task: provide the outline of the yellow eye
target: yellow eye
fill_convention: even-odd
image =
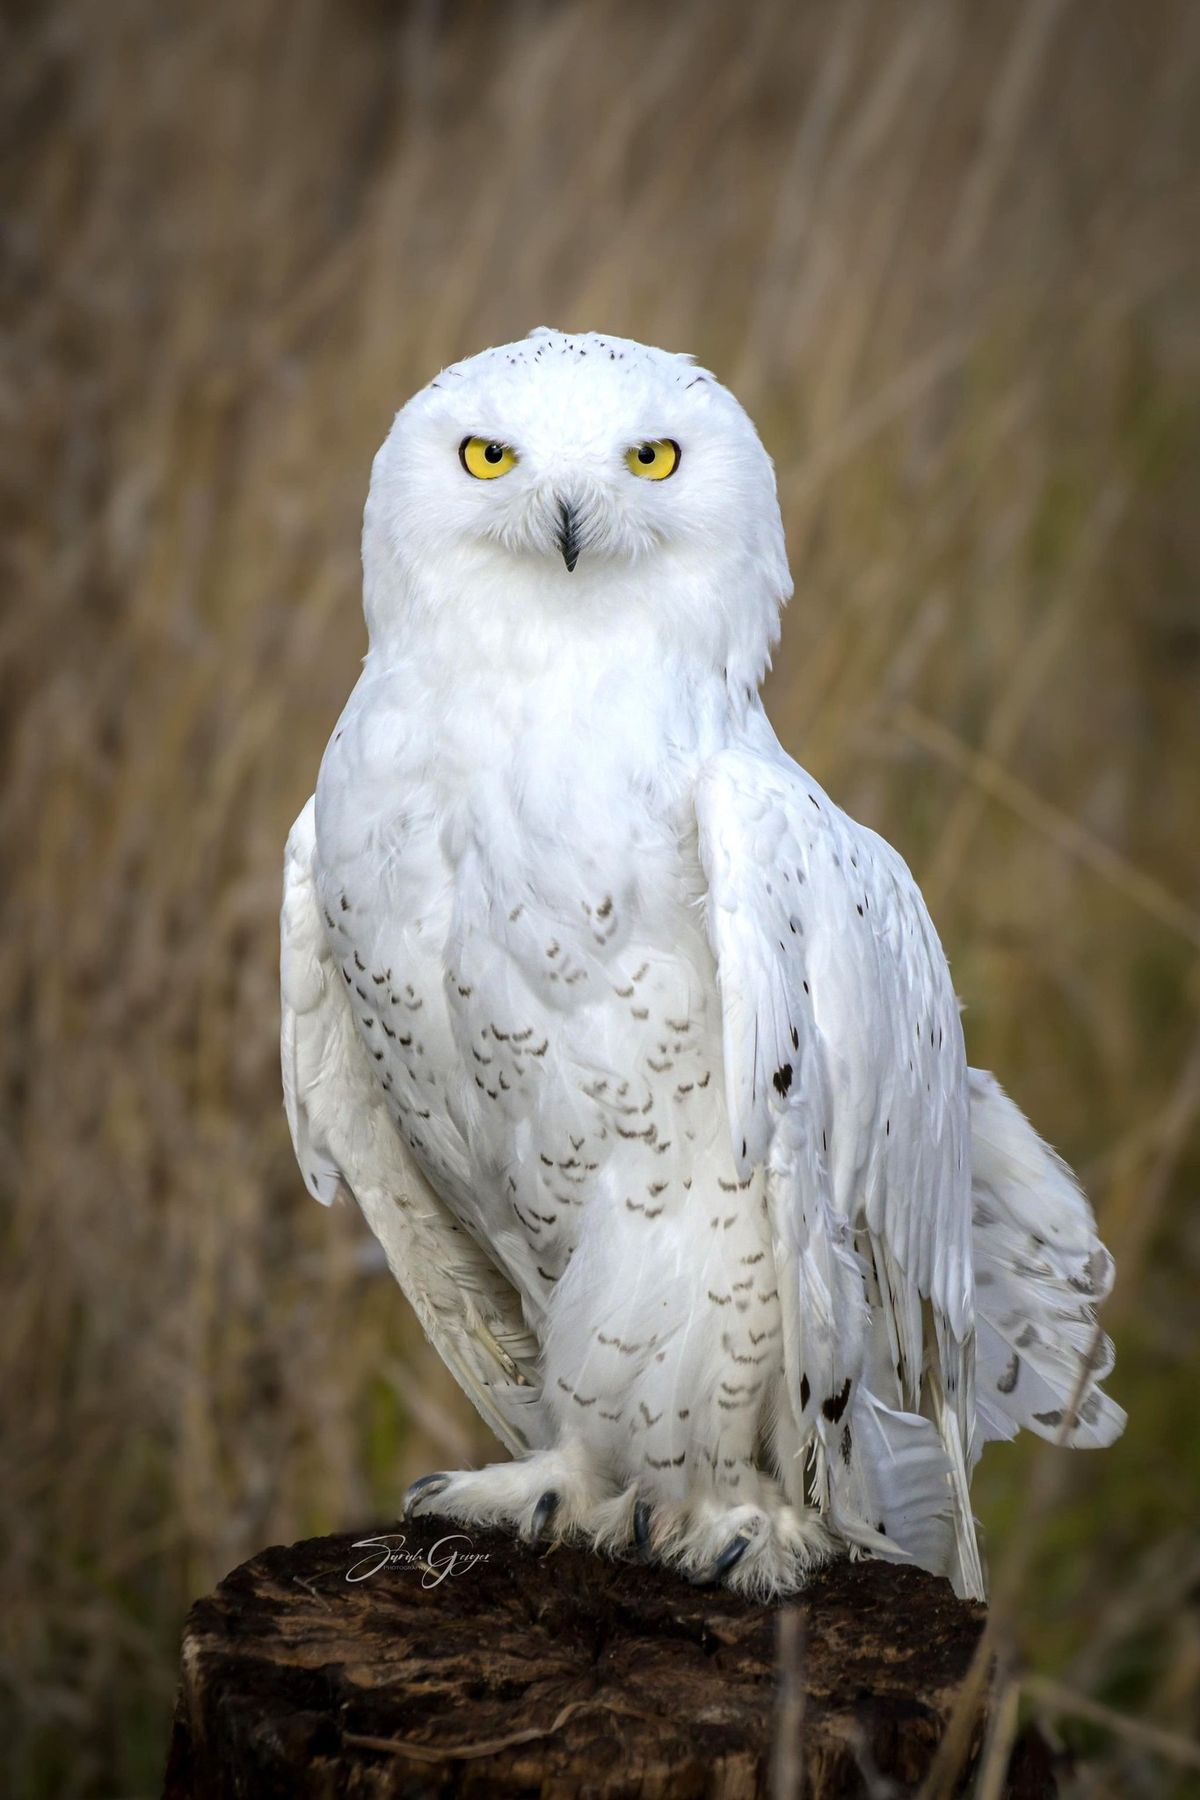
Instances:
[[[679,465],[681,453],[679,444],[673,440],[662,439],[647,441],[632,447],[625,454],[626,463],[632,473],[642,478],[653,480],[662,480],[672,475]]]
[[[459,448],[459,456],[464,470],[474,477],[483,480],[495,479],[510,472],[518,460],[515,452],[507,445],[478,437],[469,437],[462,442]]]

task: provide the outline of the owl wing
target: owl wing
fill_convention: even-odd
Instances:
[[[726,749],[706,764],[697,792],[700,855],[708,883],[707,920],[722,1000],[726,1089],[735,1151],[743,1173],[764,1164],[783,1312],[787,1377],[803,1446],[813,1447],[818,1495],[846,1537],[884,1553],[900,1551],[950,1575],[962,1592],[982,1594],[983,1579],[967,1493],[974,1418],[974,1297],[967,1067],[958,1011],[945,958],[915,883],[899,856],[875,834],[853,822],[765,735],[761,746]]]
[[[281,926],[281,1057],[286,1112],[298,1161],[311,1194],[328,1206],[344,1186],[357,1199],[426,1335],[490,1428],[514,1455],[540,1443],[540,1381],[536,1371],[538,1343],[525,1326],[516,1292],[477,1242],[465,1232],[425,1180],[392,1123],[354,1023],[325,935],[314,878],[314,801],[310,800],[296,821],[287,844]]]

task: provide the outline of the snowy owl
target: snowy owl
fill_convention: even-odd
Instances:
[[[915,883],[896,851],[843,813],[778,744],[758,694],[791,585],[771,461],[739,402],[691,359],[613,337],[542,330],[448,368],[400,410],[374,464],[362,535],[368,656],[288,843],[282,921],[282,1060],[288,1119],[305,1183],[320,1201],[354,1195],[429,1339],[512,1459],[416,1481],[404,1506],[657,1560],[762,1597],[787,1592],[839,1548],[917,1562],[977,1597],[985,1587],[968,1486],[983,1444],[1025,1428],[1078,1447],[1110,1444],[1124,1416],[1097,1385],[1113,1359],[1093,1320],[1113,1270],[1076,1181],[989,1075],[969,1069],[948,964]]]

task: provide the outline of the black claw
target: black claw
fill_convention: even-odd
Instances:
[[[633,1513],[633,1533],[637,1548],[643,1552],[648,1552],[650,1548],[651,1536],[652,1508],[647,1501],[637,1501]]]
[[[751,1544],[751,1539],[738,1533],[726,1546],[716,1559],[704,1580],[699,1585],[705,1586],[717,1584],[738,1564]]]
[[[405,1496],[403,1508],[403,1518],[407,1520],[411,1519],[419,1502],[425,1499],[434,1498],[448,1486],[451,1478],[447,1473],[437,1472],[421,1478],[411,1484]]]
[[[531,1535],[534,1540],[541,1539],[554,1517],[560,1503],[558,1492],[549,1490],[541,1496],[534,1510],[531,1525]]]

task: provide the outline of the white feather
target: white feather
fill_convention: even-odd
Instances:
[[[343,1183],[353,1192],[428,1336],[495,1434],[516,1454],[541,1440],[535,1408],[540,1388],[536,1372],[537,1345],[524,1327],[512,1294],[485,1253],[462,1230],[428,1186],[390,1125],[325,939],[313,876],[313,804],[310,800],[293,827],[287,846],[282,922],[281,1012],[285,1106],[300,1166],[315,1197],[330,1205]]]
[[[973,1230],[978,1293],[978,1417],[980,1441],[1013,1436],[1019,1427],[1077,1448],[1108,1446],[1122,1433],[1126,1414],[1097,1386],[1114,1364],[1111,1343],[1096,1325],[1096,1307],[1109,1294],[1113,1276],[1112,1259],[1098,1238],[1090,1207],[1065,1163],[1043,1142],[990,1074],[970,1071],[973,1178]]]
[[[913,1407],[928,1410],[942,1442],[958,1550],[953,1576],[963,1592],[982,1594],[982,1576],[968,1496],[966,1453],[975,1429],[971,1337],[974,1314],[966,1064],[958,1012],[945,961],[916,886],[899,858],[878,837],[851,822],[762,729],[756,743],[724,751],[703,771],[698,796],[701,856],[710,883],[709,924],[725,1002],[725,1058],[735,1152],[750,1164],[785,1131],[811,1146],[808,1170],[793,1186],[792,1206],[802,1219],[823,1185],[844,1228],[863,1231],[879,1244],[887,1309],[874,1317],[894,1349],[897,1387]],[[844,1347],[852,1386],[864,1378],[864,1355],[851,1359],[849,1323]],[[811,1281],[785,1273],[804,1253],[784,1244],[781,1280]],[[932,1337],[920,1325],[922,1301],[932,1310]],[[837,1456],[826,1455],[831,1483],[838,1477]],[[820,1433],[819,1416],[802,1428]]]

